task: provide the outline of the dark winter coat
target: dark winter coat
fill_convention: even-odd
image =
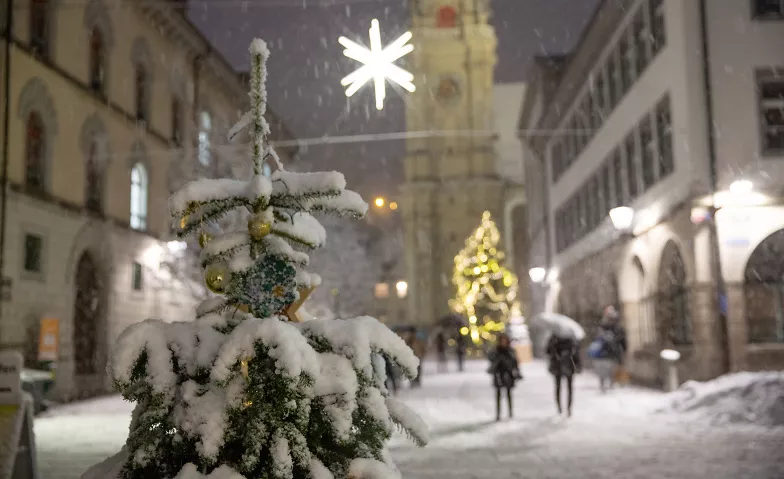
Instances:
[[[522,376],[520,372],[516,355],[511,347],[503,347],[499,346],[489,355],[490,363],[490,367],[488,371],[493,377],[493,385],[497,388],[513,388],[517,379],[520,379]]]
[[[579,345],[576,340],[568,338],[559,338],[553,334],[548,342],[546,349],[546,353],[549,358],[549,369],[550,373],[556,376],[561,376],[570,377],[581,371],[581,362],[579,354]]]
[[[603,347],[599,355],[599,359],[610,359],[619,363],[622,363],[625,352],[627,348],[627,343],[626,334],[624,328],[618,325],[601,325],[598,330],[597,339],[603,341]]]

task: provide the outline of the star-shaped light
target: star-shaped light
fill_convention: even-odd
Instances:
[[[345,92],[347,97],[351,97],[366,83],[372,79],[374,83],[376,104],[377,110],[382,110],[386,94],[385,80],[389,80],[412,92],[416,89],[412,82],[414,78],[412,74],[393,64],[394,61],[413,51],[414,47],[407,42],[412,38],[411,32],[407,32],[383,49],[381,43],[379,20],[373,19],[369,31],[370,49],[356,43],[342,36],[338,39],[339,43],[345,47],[344,55],[363,64],[363,66],[341,80],[341,84],[348,87]]]

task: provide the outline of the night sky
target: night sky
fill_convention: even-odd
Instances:
[[[339,79],[357,68],[358,63],[344,57],[337,39],[341,34],[366,45],[371,18],[378,18],[381,25],[382,41],[386,44],[407,30],[409,23],[408,0],[208,0],[191,2],[190,17],[239,71],[247,69],[248,59],[247,48],[252,37],[260,37],[267,41],[272,52],[268,84],[270,106],[284,121],[297,138],[400,132],[405,130],[403,118],[405,96],[389,88],[384,111],[375,110],[372,89],[366,87],[349,100],[345,96]],[[579,37],[596,4],[596,0],[493,0],[493,21],[499,41],[496,83],[524,81],[533,54],[561,53],[571,48]],[[347,145],[312,146],[303,151],[302,158],[314,167],[342,170],[346,175],[350,186],[366,195],[382,194],[393,197],[402,179],[403,144],[399,142],[354,143]]]

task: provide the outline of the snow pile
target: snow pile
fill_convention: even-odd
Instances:
[[[683,384],[679,389],[668,395],[668,405],[658,412],[674,412],[691,414],[715,424],[752,424],[770,427],[784,427],[784,372],[742,372],[722,376],[707,382],[690,381]]]

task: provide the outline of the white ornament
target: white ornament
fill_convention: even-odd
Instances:
[[[348,87],[345,92],[346,96],[350,97],[354,94],[366,83],[370,80],[374,81],[376,105],[378,110],[382,110],[386,94],[385,80],[389,80],[399,85],[410,92],[415,92],[415,87],[412,82],[414,78],[412,74],[393,64],[394,61],[413,51],[414,46],[407,43],[412,37],[411,32],[407,32],[383,49],[381,43],[379,21],[373,18],[369,32],[370,49],[341,36],[337,41],[347,49],[343,52],[346,57],[356,60],[364,65],[341,80],[341,84]]]

